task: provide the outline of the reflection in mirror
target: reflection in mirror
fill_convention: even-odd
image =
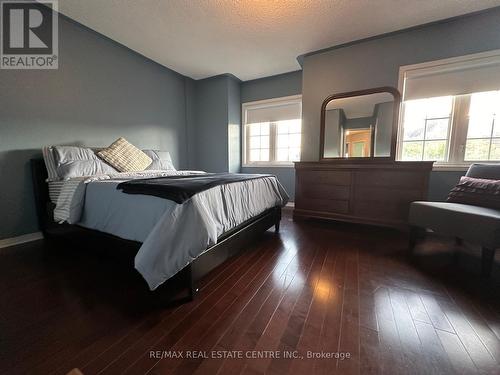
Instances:
[[[370,94],[333,99],[326,104],[324,116],[324,133],[323,158],[380,157],[390,157],[392,140],[394,115],[394,97],[392,93],[386,92],[378,92]]]

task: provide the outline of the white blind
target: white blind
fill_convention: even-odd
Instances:
[[[291,103],[275,104],[266,106],[251,108],[247,109],[247,114],[246,123],[249,124],[253,123],[270,122],[299,119],[301,118],[301,103],[296,101]]]
[[[404,100],[409,100],[433,97],[453,95],[459,95],[500,89],[500,56],[488,56],[490,57],[474,58],[457,62],[439,64],[429,67],[412,69],[405,72],[404,91]]]

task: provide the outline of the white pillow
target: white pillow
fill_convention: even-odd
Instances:
[[[118,171],[97,157],[97,156],[91,148],[72,146],[53,146],[57,167],[57,173],[60,179],[67,179],[76,177],[91,176],[101,174],[113,174],[118,172]]]
[[[150,150],[141,150],[152,159],[152,163],[145,169],[147,170],[177,170],[173,165],[170,154],[166,151]]]
[[[47,146],[42,148],[42,153],[45,165],[47,170],[48,176],[47,180],[48,182],[61,180],[60,179],[57,173],[57,166],[55,158],[54,151],[52,146]]]

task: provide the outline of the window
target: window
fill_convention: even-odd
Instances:
[[[500,96],[500,50],[488,53],[479,54],[404,67],[400,68],[400,88],[403,93],[398,140],[398,159],[409,161],[427,160],[436,162],[435,166],[447,167],[451,166],[464,167],[475,161],[500,161]]]
[[[404,131],[402,149],[402,160],[428,160],[445,161],[447,152],[452,111],[452,104],[453,98],[449,96],[447,97],[442,97],[409,101],[405,103],[404,120]]]
[[[500,160],[500,118],[497,118],[497,114],[500,114],[500,91],[492,91],[472,94],[470,98],[468,128],[465,146],[465,161],[488,160]]]
[[[256,162],[269,162],[270,146],[270,122],[264,123],[257,123],[249,124],[249,139],[249,160]]]
[[[269,165],[291,165],[300,159],[301,131],[301,96],[288,97],[242,104],[242,114],[244,130],[244,147],[243,153],[244,165],[248,166]]]

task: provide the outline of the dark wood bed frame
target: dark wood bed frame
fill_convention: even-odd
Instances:
[[[275,226],[275,231],[278,232],[281,218],[281,207],[278,206],[270,209],[218,237],[218,242],[171,279],[175,279],[175,283],[171,283],[177,290],[179,285],[187,290],[187,297],[176,300],[176,303],[184,302],[192,300],[198,290],[198,282],[205,275],[231,257],[235,255],[245,246],[250,243],[260,234]],[[131,248],[136,252],[142,246],[140,242],[125,240],[109,234],[81,227],[76,225],[62,224],[55,223],[53,219],[53,212],[55,205],[50,201],[47,181],[47,171],[42,158],[31,159],[31,168],[37,217],[40,230],[47,239],[65,238],[70,240],[80,235],[108,240],[117,245],[121,244]],[[161,285],[153,294],[165,294]],[[172,294],[172,288],[168,288],[168,295]]]

